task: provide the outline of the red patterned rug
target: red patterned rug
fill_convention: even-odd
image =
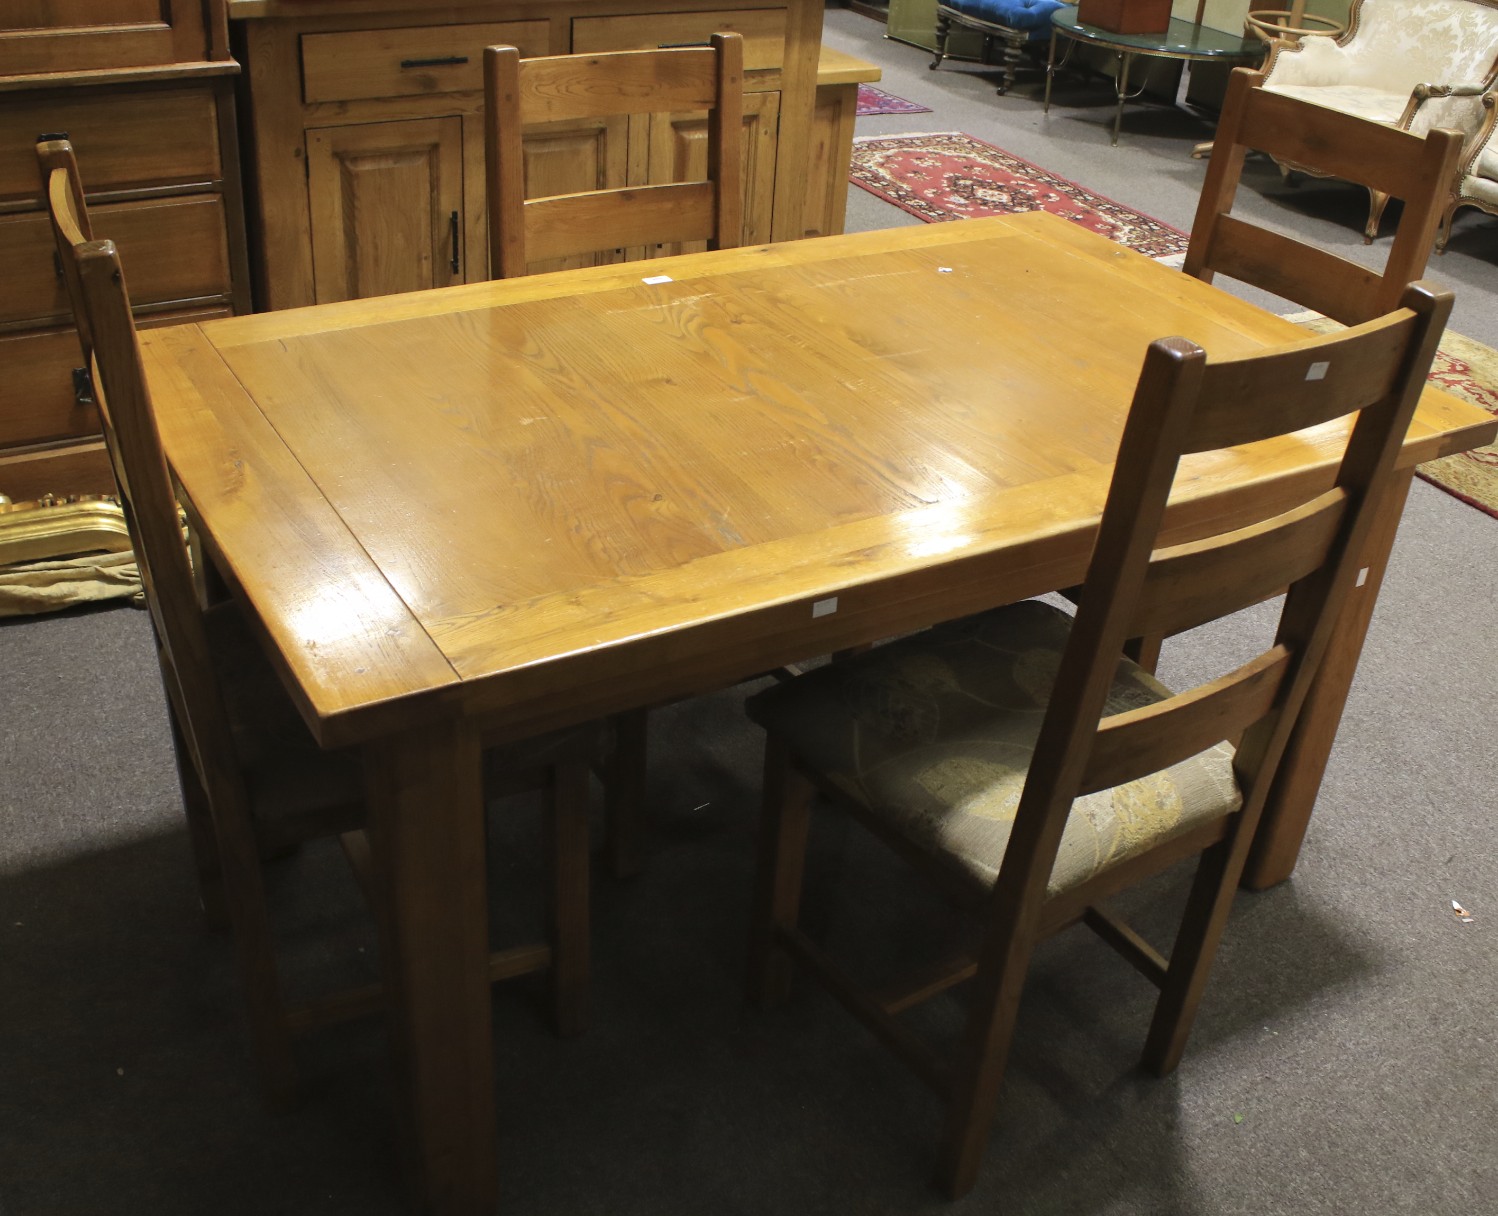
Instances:
[[[859,86],[857,98],[856,116],[927,113],[931,112],[930,108],[907,100],[873,86],[864,84]]]
[[[1149,256],[1162,257],[1184,253],[1188,242],[1187,234],[981,140],[961,133],[938,133],[855,139],[850,179],[854,184],[928,222],[1047,210]]]

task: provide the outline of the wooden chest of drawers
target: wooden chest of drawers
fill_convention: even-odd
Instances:
[[[140,30],[130,29],[131,5],[101,0],[99,32],[60,24],[57,33],[8,31],[0,16],[0,454],[0,493],[19,501],[54,495],[113,493],[113,481],[85,384],[78,374],[81,357],[42,199],[34,144],[42,134],[66,134],[75,147],[97,237],[117,243],[140,325],[157,325],[250,309],[233,87],[239,65],[227,58],[226,35],[219,30],[220,59],[214,59],[202,16],[215,6],[152,3],[140,11]],[[50,63],[88,64],[88,71],[41,71]],[[152,63],[150,58],[195,52],[192,62]],[[37,55],[54,41],[50,57]]]

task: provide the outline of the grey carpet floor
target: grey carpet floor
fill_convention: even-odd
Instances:
[[[545,1030],[539,985],[500,988],[494,1006],[503,1213],[900,1213],[1129,1214],[1408,1213],[1474,1216],[1497,1211],[1498,833],[1487,767],[1494,734],[1493,604],[1498,603],[1498,521],[1417,483],[1299,869],[1285,885],[1239,899],[1188,1054],[1169,1080],[1137,1069],[1152,990],[1086,932],[1067,933],[1044,948],[1029,986],[998,1124],[977,1191],[949,1205],[928,1184],[939,1112],[923,1088],[823,995],[803,983],[786,1009],[765,1015],[743,1007],[740,986],[759,744],[738,710],[742,689],[668,709],[654,716],[649,868],[636,882],[597,881],[595,1026],[579,1040],[561,1043]],[[287,1117],[262,1112],[249,1069],[227,948],[198,919],[160,690],[145,615],[123,607],[0,625],[0,1214],[399,1213],[379,1023],[316,1035],[302,1046],[306,1102]],[[1120,148],[1107,146],[1108,104],[1097,84],[1073,83],[1043,118],[1032,82],[999,99],[988,74],[956,66],[929,74],[923,52],[883,40],[874,22],[833,10],[827,41],[882,64],[886,89],[932,107],[934,114],[861,120],[861,132],[966,130],[1183,228],[1189,226],[1203,166],[1186,154],[1209,131],[1197,118],[1160,107],[1131,108]],[[951,928],[946,911],[857,833],[829,820],[816,834],[809,924],[875,967],[928,949]],[[374,946],[351,885],[333,851],[313,847],[273,868],[288,974],[297,987],[372,971]],[[1433,273],[1457,289],[1459,331],[1498,345],[1498,222],[1471,214]],[[1287,192],[1269,172],[1250,182],[1251,207],[1361,257],[1359,197],[1330,183]],[[535,819],[523,803],[494,814],[495,931],[522,935],[535,907]],[[1182,681],[1222,661],[1263,618],[1178,638],[1164,672]],[[1173,872],[1135,900],[1144,924],[1164,930],[1185,886]],[[850,228],[916,222],[855,188]],[[959,1008],[939,1003],[924,1018],[930,1034],[950,1033]],[[1452,898],[1475,913],[1471,925],[1455,921]]]

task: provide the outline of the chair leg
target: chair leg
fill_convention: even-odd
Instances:
[[[1369,188],[1370,204],[1369,216],[1364,231],[1364,244],[1371,244],[1377,235],[1382,215],[1386,207],[1390,197],[1387,193],[1374,190]]]
[[[648,711],[641,709],[616,715],[613,719],[614,745],[605,765],[605,836],[604,851],[609,871],[616,879],[634,877],[641,869],[641,835],[647,775],[648,741]]]
[[[779,930],[796,926],[799,913],[811,806],[815,795],[814,785],[793,765],[788,747],[772,735],[767,739],[763,789],[763,802],[753,904],[747,989],[749,1001],[766,1008],[784,1000],[790,990],[791,958],[776,944]]]
[[[988,929],[994,945],[985,948],[962,1050],[958,1058],[941,1151],[938,1181],[952,1200],[967,1194],[975,1184],[996,1111],[1026,973],[1033,948],[1013,933]]]
[[[573,1037],[585,1030],[589,1019],[590,931],[589,847],[587,813],[590,769],[584,760],[568,760],[556,766],[549,781],[546,837],[547,857],[552,877],[548,914],[552,962],[550,972],[554,1024],[559,1035]]]
[[[252,1042],[267,1105],[276,1112],[287,1111],[296,1105],[298,1098],[298,1074],[292,1049],[291,1036],[275,962],[273,938],[258,849],[248,815],[226,805],[216,808],[214,827],[218,843],[224,895],[234,943],[237,968],[247,1004]]]
[[[1228,837],[1202,854],[1156,1007],[1142,1057],[1144,1066],[1158,1076],[1166,1076],[1176,1067],[1184,1051],[1227,920],[1252,836],[1238,827]]]
[[[168,710],[174,754],[183,801],[187,829],[197,877],[200,902],[208,925],[216,932],[224,932],[231,927],[223,886],[223,877],[209,803],[198,776],[186,739],[181,730],[175,713],[169,705]]]
[[[1437,254],[1444,254],[1450,237],[1456,211],[1461,205],[1461,200],[1451,200],[1444,210],[1438,226],[1434,247]]]

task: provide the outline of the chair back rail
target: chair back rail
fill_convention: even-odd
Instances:
[[[734,33],[717,33],[708,46],[522,59],[517,48],[497,45],[485,51],[486,151],[491,266],[495,278],[524,275],[532,263],[560,257],[688,241],[706,241],[711,249],[737,245],[742,227],[742,38]],[[706,178],[684,182],[628,185],[572,194],[526,199],[524,131],[540,123],[704,111],[708,114]]]
[[[1402,290],[1425,270],[1463,145],[1460,133],[1436,128],[1423,138],[1395,128],[1263,89],[1264,74],[1240,67],[1232,73],[1184,264],[1185,272],[1210,283],[1216,272],[1255,285],[1352,326],[1395,309]],[[1405,204],[1391,251],[1381,274],[1339,256],[1231,215],[1246,155],[1250,149],[1266,153],[1283,164],[1363,184],[1377,195],[1400,198]]]

